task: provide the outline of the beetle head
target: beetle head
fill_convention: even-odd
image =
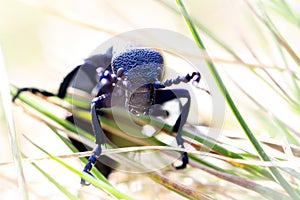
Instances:
[[[122,53],[113,59],[112,64],[112,69],[115,74],[117,73],[118,69],[123,68],[124,70],[123,78],[131,82],[132,85],[143,85],[154,82],[161,79],[163,71],[163,65],[164,63],[162,55],[157,51],[153,49],[149,48],[136,48],[129,50]]]

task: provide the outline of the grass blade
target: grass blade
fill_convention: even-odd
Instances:
[[[207,64],[218,86],[226,100],[233,113],[251,142],[260,156],[264,161],[270,161],[269,157],[265,152],[253,134],[237,108],[234,103],[222,80],[213,63],[207,61]],[[193,23],[189,17],[189,16],[181,0],[176,0],[176,1],[181,12],[192,34],[194,39],[198,46],[201,50],[205,50],[205,47]],[[300,198],[298,195],[290,185],[284,178],[276,168],[270,167],[269,169],[277,180],[290,196],[291,198],[296,199]]]
[[[72,194],[67,190],[66,189],[65,187],[60,184],[45,171],[36,164],[34,163],[30,163],[42,174],[51,182],[63,193],[70,199],[73,200],[78,200],[78,198]],[[21,155],[25,158],[27,157],[23,154]]]
[[[86,180],[90,183],[99,188],[102,189],[107,192],[119,199],[133,200],[133,198],[117,190],[110,185],[100,180],[97,180],[91,176],[76,169],[64,162],[62,160],[55,156],[51,154],[36,144],[28,138],[25,136],[28,141],[51,158],[52,159],[68,169],[72,172],[78,175]]]
[[[74,145],[70,142],[71,141],[65,138],[61,135],[58,132],[58,131],[49,125],[48,125],[51,130],[68,146],[70,150],[72,150],[74,152],[78,152],[78,151]],[[99,179],[109,185],[111,185],[108,180],[104,177],[104,175],[97,170],[95,169],[97,168],[92,168],[92,172],[95,176],[98,180]],[[81,157],[80,160],[85,164],[89,161],[85,158]]]
[[[13,119],[12,111],[12,106],[10,94],[9,83],[6,74],[3,57],[2,51],[0,46],[0,88],[3,107],[6,120],[8,128],[10,135],[10,140],[12,151],[14,162],[15,164],[18,183],[22,199],[26,200],[27,199],[29,198],[25,179],[23,171],[22,162],[21,158],[22,159],[18,142],[18,137],[16,133],[14,124]]]

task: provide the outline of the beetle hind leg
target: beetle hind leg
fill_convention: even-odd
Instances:
[[[183,126],[186,122],[189,113],[190,103],[191,99],[188,90],[182,89],[167,89],[165,90],[157,90],[156,92],[157,94],[155,103],[160,104],[161,104],[174,99],[186,98],[187,99],[186,103],[182,106],[181,112],[179,116],[176,121],[175,125],[173,127],[172,132],[176,132],[177,133],[176,138],[177,145],[184,149],[184,141],[182,137],[181,131],[183,127]],[[181,155],[182,164],[178,166],[173,166],[177,169],[185,169],[189,161],[188,160],[188,155],[186,152],[182,152]]]

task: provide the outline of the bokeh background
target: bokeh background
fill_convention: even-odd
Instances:
[[[134,0],[120,1],[114,0],[60,1],[0,0],[0,44],[2,49],[9,82],[17,87],[30,86],[41,87],[48,90],[55,91],[65,74],[80,63],[99,45],[104,41],[117,34],[139,28],[162,28],[181,33],[192,38],[183,18],[169,9],[160,2],[153,0]],[[222,40],[227,42],[234,51],[246,62],[257,65],[257,59],[252,56],[247,46],[259,56],[258,60],[266,66],[285,65],[279,58],[269,33],[261,24],[257,25],[251,19],[252,15],[245,1],[231,0],[190,0],[185,2],[190,14],[206,26]],[[229,62],[216,62],[219,71],[246,120],[257,135],[264,137],[281,138],[277,134],[265,128],[257,118],[255,114],[259,108],[250,103],[249,99],[241,94],[237,87],[231,82],[230,77],[273,113],[292,127],[297,128],[300,119],[280,98],[274,98],[274,92],[262,84],[262,81],[252,74],[246,68],[235,63],[233,58],[226,53],[204,34],[200,32],[207,48],[208,54],[217,61],[224,60]],[[20,107],[13,106],[15,124],[22,150],[32,157],[44,155],[34,148],[23,138],[22,134],[28,135],[55,155],[69,151],[56,136],[47,133],[47,127],[24,113]],[[64,199],[50,183],[27,163],[24,166],[31,199]],[[18,188],[14,165],[0,166],[0,197],[7,199],[18,199]],[[299,52],[300,43],[299,36],[299,29],[274,14],[274,21],[293,49]],[[150,182],[143,182],[143,177],[136,177],[128,184],[119,184],[120,188],[138,193],[142,191],[144,187],[151,188],[145,194],[149,199],[162,198],[164,193],[160,194],[154,183]],[[71,175],[49,160],[40,164],[47,168],[49,173],[56,173],[59,180],[63,184],[74,190],[79,189],[78,176]],[[0,163],[12,159],[8,130],[1,107],[0,108]],[[224,121],[224,129],[242,137],[241,129],[229,110]],[[209,110],[204,103],[203,113],[200,111],[201,123],[208,125],[210,121]],[[116,182],[129,179],[126,175],[116,174],[114,178]],[[278,73],[274,75],[278,82],[285,80],[285,75]],[[289,2],[295,9],[299,8],[299,1]],[[98,190],[90,190],[90,195],[98,194]],[[70,160],[75,166],[82,167],[78,162]],[[167,197],[179,198],[174,193]],[[172,5],[176,6],[173,1],[164,1]],[[284,91],[290,92],[288,88],[283,86]],[[293,66],[293,60],[286,60]],[[296,74],[300,71],[295,67]]]

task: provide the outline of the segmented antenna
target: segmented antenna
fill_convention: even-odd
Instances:
[[[198,72],[193,72],[190,76],[190,74],[185,75],[187,76],[179,76],[173,79],[169,79],[162,83],[166,87],[170,86],[174,84],[178,84],[182,82],[184,83],[191,82],[189,81],[193,80],[193,85],[199,89],[203,90],[204,91],[210,95],[210,92],[207,90],[203,88],[199,87],[200,80],[201,78],[201,74]]]

